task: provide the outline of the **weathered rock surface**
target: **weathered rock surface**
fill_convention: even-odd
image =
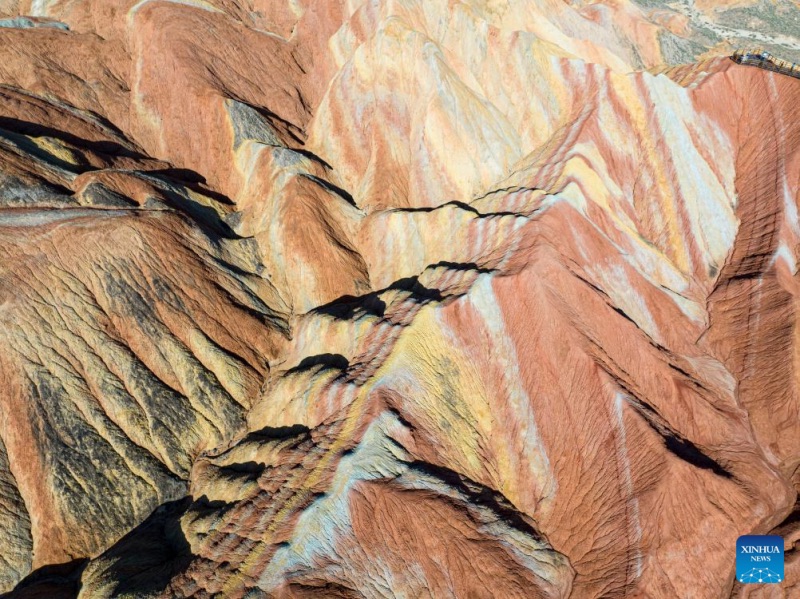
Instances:
[[[382,0],[371,2],[0,0],[0,591],[15,597],[587,597],[794,597],[800,590],[800,430],[798,296],[800,153],[800,80],[730,62],[725,55],[736,44],[762,45],[791,59],[800,49],[794,3],[531,2]],[[734,540],[743,533],[784,536],[787,580],[777,587],[734,583]]]

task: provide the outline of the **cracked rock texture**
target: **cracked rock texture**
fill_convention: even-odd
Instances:
[[[11,598],[417,598],[800,597],[800,277],[800,80],[734,63],[725,56],[736,46],[763,46],[788,60],[800,56],[800,10],[794,2],[483,0],[0,0],[0,592]],[[734,545],[739,534],[782,534],[786,544],[786,581],[779,585],[738,585],[734,579]]]

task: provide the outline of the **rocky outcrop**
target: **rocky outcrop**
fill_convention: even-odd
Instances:
[[[773,532],[786,540],[786,597],[798,586],[800,428],[796,364],[800,81],[729,61],[725,49],[742,37],[703,4],[667,8],[649,3],[475,2],[77,2],[0,2],[0,219],[0,377],[0,589],[13,597],[767,597],[771,591],[733,583],[736,537]],[[762,33],[790,56],[796,39],[778,27]]]

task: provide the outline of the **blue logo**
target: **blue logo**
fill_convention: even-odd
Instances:
[[[784,579],[784,542],[782,537],[774,535],[763,536],[751,535],[746,535],[738,538],[736,546],[736,579],[741,583],[748,584],[752,583],[756,584],[781,583]]]

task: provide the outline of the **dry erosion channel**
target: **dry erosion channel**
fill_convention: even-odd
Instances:
[[[0,0],[0,596],[10,599],[181,598],[776,598],[800,598],[800,205],[800,82],[790,64],[800,61],[800,4],[783,0]],[[785,578],[778,584],[742,584],[734,572],[738,536],[776,534],[784,540]],[[730,58],[742,48],[757,55],[742,62]],[[765,52],[781,69],[758,68]]]

